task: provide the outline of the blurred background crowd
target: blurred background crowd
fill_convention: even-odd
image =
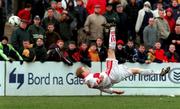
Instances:
[[[115,52],[116,52],[116,57],[119,63],[132,62],[146,63],[147,64],[154,62],[160,63],[165,62],[180,62],[180,0],[0,0],[0,60],[5,60],[11,62],[14,60],[20,61],[21,65],[25,60],[26,62],[41,61],[39,62],[52,61],[63,62],[68,65],[73,65],[74,62],[81,62],[91,67],[91,62],[103,62],[107,57],[107,52],[110,27],[112,25],[116,27],[116,36],[117,44]],[[8,24],[8,19],[12,16],[18,16],[21,20],[20,24],[15,26],[14,25],[10,28],[5,28]],[[12,32],[8,30],[12,28]],[[8,31],[8,35],[4,32]]]

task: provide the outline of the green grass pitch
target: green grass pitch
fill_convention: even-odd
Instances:
[[[180,109],[180,103],[179,105],[180,100],[180,96],[173,97],[163,96],[82,96],[54,97],[49,97],[45,96],[43,97],[0,97],[0,109]]]

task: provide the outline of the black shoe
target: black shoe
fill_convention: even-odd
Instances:
[[[171,67],[165,67],[167,68],[162,68],[160,75],[161,76],[163,76],[167,74],[168,72],[169,74],[170,68]]]

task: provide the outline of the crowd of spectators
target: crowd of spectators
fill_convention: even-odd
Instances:
[[[59,62],[61,61],[68,65],[72,65],[76,62],[81,62],[91,67],[91,62],[102,62],[106,60],[110,28],[107,26],[113,24],[116,28],[116,36],[117,44],[115,52],[116,52],[116,57],[119,63],[132,62],[132,63],[136,62],[148,64],[152,62],[162,63],[163,62],[180,62],[180,0],[107,0],[26,0],[22,1],[23,7],[16,13],[12,13],[21,18],[21,23],[8,39],[8,37],[4,35],[4,30],[5,24],[8,18],[6,18],[7,11],[5,7],[6,0],[0,0],[0,53],[0,60],[5,60],[11,62],[14,60],[20,61],[20,65],[24,61],[28,62],[39,61],[43,63],[47,61],[55,61]]]

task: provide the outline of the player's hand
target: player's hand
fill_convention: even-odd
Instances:
[[[20,60],[20,65],[24,64],[23,63],[23,60]]]
[[[96,80],[97,84],[99,84],[103,81],[104,77],[103,75],[99,75],[101,76]]]
[[[124,94],[124,91],[120,90],[113,90],[113,93],[117,94],[121,95],[119,94]]]
[[[11,63],[14,61],[11,59],[7,60]]]

